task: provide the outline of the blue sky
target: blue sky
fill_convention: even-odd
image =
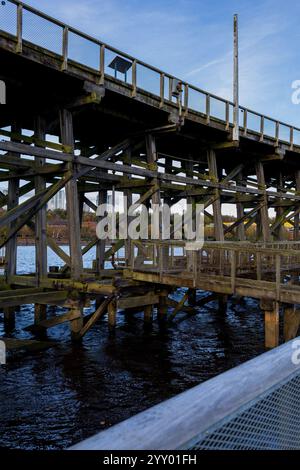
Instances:
[[[204,89],[227,98],[232,99],[232,18],[234,13],[239,13],[240,57],[240,104],[300,127],[300,107],[291,103],[291,83],[300,78],[300,31],[299,27],[300,3],[293,0],[226,0],[146,0],[27,0],[27,3],[44,11],[118,48]]]

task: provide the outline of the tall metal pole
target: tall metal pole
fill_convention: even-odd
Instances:
[[[233,115],[233,140],[238,142],[239,138],[239,77],[238,54],[238,16],[236,13],[234,16],[234,63],[233,86],[233,100],[234,104]]]

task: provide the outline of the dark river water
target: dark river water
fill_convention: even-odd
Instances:
[[[255,356],[264,351],[263,318],[258,305],[254,300],[247,299],[242,303],[231,300],[226,315],[218,313],[215,302],[198,309],[198,314],[163,330],[154,322],[152,331],[144,331],[141,313],[130,317],[119,313],[116,332],[113,336],[109,334],[105,318],[87,333],[81,345],[73,345],[70,341],[68,324],[60,325],[48,331],[48,338],[57,341],[57,345],[47,350],[31,353],[20,353],[10,356],[6,366],[0,366],[0,447],[19,449],[63,449],[91,435],[214,376]],[[33,322],[33,306],[23,306],[16,315],[16,327],[11,337],[32,338],[31,334],[22,332],[23,327]],[[34,248],[20,246],[18,272],[27,272],[34,267]],[[4,336],[3,317],[0,313],[0,336]],[[53,253],[49,253],[50,264],[59,264]],[[93,256],[92,252],[85,261],[88,266]],[[49,308],[49,316],[55,314],[55,310]],[[199,291],[198,298],[206,294]]]

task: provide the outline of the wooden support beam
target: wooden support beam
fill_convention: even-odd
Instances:
[[[300,223],[299,212],[295,215],[294,224],[294,239],[295,241],[299,240],[300,236]],[[295,181],[296,191],[300,193],[300,170],[296,170],[295,173]]]
[[[195,306],[196,304],[197,294],[197,290],[195,289],[189,289],[188,294],[188,302],[190,306]]]
[[[15,307],[13,306],[3,307],[4,319],[4,328],[5,332],[11,332],[15,327]],[[0,304],[1,306],[1,302]]]
[[[144,321],[145,325],[151,325],[153,321],[153,307],[152,305],[148,305],[144,307]]]
[[[19,195],[20,197],[25,195],[31,191],[33,188],[34,190],[34,183],[32,182],[30,182],[26,184],[19,188]],[[1,193],[0,196],[0,206],[1,208],[6,205],[7,205],[8,201],[8,196]]]
[[[41,321],[46,320],[47,316],[47,305],[41,304],[35,304],[34,318],[34,322],[35,324],[39,324]]]
[[[284,341],[286,342],[290,340],[295,338],[297,336],[300,325],[300,310],[293,306],[294,307],[289,307],[285,308],[284,313]]]
[[[157,304],[159,303],[159,296],[155,294],[151,293],[149,293],[142,296],[134,296],[122,298],[118,299],[117,304],[117,308],[120,309],[125,309],[141,307]]]
[[[227,310],[228,299],[228,295],[219,295],[218,298],[218,309],[219,313],[225,314]]]
[[[125,216],[126,217],[127,227],[129,227],[133,217],[128,215],[128,209],[132,206],[133,202],[133,193],[132,188],[133,188],[132,184],[129,187],[125,188],[124,193],[126,200],[126,204],[125,211],[127,212]],[[127,233],[127,238],[125,242],[125,262],[127,266],[132,265],[134,252],[133,254],[131,240]],[[132,155],[132,147],[129,147],[124,153],[124,157],[127,164],[131,167]],[[128,177],[128,182],[132,183],[132,176],[130,174]]]
[[[213,204],[214,229],[214,233],[216,241],[224,241],[224,234],[222,218],[221,204],[220,197],[219,189],[215,189],[215,198]],[[216,181],[218,181],[218,173],[216,155],[215,151],[211,148],[207,153],[208,164],[209,170],[209,175]]]
[[[159,295],[159,301],[157,309],[157,315],[158,321],[162,321],[166,319],[167,315],[168,308],[167,303],[168,300],[167,295]]]
[[[69,306],[70,304],[69,311],[70,321],[69,326],[70,324],[71,340],[75,342],[76,342],[81,340],[80,331],[82,330],[83,326],[83,302],[80,300],[75,300],[69,299]]]
[[[276,237],[279,241],[284,239],[284,220],[277,228],[275,232]],[[277,208],[276,206],[276,214],[278,218],[281,218],[281,216],[284,210],[282,206],[281,208],[280,201],[281,203],[281,198],[278,200],[279,204]],[[284,185],[282,172],[280,172],[277,179],[277,183],[278,185],[277,190],[279,191],[278,187],[282,188]]]
[[[188,300],[189,292],[188,290],[183,296],[181,300],[180,301],[169,316],[168,319],[169,322],[173,321],[173,320],[178,313],[182,310],[182,307],[184,307],[185,302]]]
[[[244,208],[243,203],[239,201],[240,192],[237,195],[236,212],[237,210],[237,220],[239,220],[243,219],[244,215]],[[245,233],[245,229],[244,222],[243,222],[238,225],[237,230],[237,234],[239,242],[240,241],[245,241],[246,237]],[[243,181],[243,175],[241,171],[236,175],[236,184],[241,185]]]
[[[47,215],[46,213],[47,209],[46,204],[36,213],[35,235],[36,241],[35,247],[36,251],[36,269],[37,287],[39,284],[41,277],[47,277]],[[45,140],[46,134],[46,123],[44,119],[40,116],[38,116],[35,123],[35,134],[38,139]],[[46,190],[46,180],[41,176],[37,176],[35,179],[35,188],[36,194]],[[35,160],[38,167],[43,167],[45,164],[45,160],[35,156]]]
[[[17,256],[17,238],[15,233],[8,241],[6,249],[6,274],[8,283],[10,283],[10,277],[16,274]],[[7,213],[11,212],[16,211],[19,203],[19,182],[18,178],[13,180],[9,180],[8,186],[7,207]],[[18,124],[14,123],[12,126],[12,132],[19,132],[22,130]],[[13,225],[13,220],[8,220],[8,232],[11,232]],[[12,156],[18,159],[20,158],[20,154],[14,153]]]
[[[259,218],[259,222],[261,234],[260,232],[258,237],[262,236],[264,242],[270,241],[271,237],[269,222],[268,207],[268,196],[267,196],[265,180],[263,163],[259,160],[256,164],[256,172],[258,185],[259,189],[263,190],[263,194],[261,198],[261,202],[262,204],[260,209]]]
[[[112,299],[109,303],[107,307],[108,309],[108,325],[110,330],[113,330],[116,326],[117,307],[117,304],[115,299]]]
[[[30,325],[25,328],[25,331],[40,331],[52,328],[56,326],[69,321],[73,321],[77,320],[81,318],[81,314],[80,310],[78,310],[74,308],[75,309],[70,309],[67,313],[60,315],[47,319],[40,319],[40,321],[36,321],[33,325]]]
[[[242,193],[257,195],[264,195],[264,190],[259,189],[248,186],[237,186],[233,187],[231,184],[211,181],[207,179],[197,179],[157,172],[153,170],[149,170],[115,163],[108,161],[103,161],[97,157],[93,159],[89,159],[85,157],[59,152],[52,151],[47,149],[43,149],[22,144],[18,144],[10,142],[0,142],[0,150],[9,151],[14,151],[29,155],[52,159],[67,162],[71,162],[75,161],[82,166],[77,176],[79,178],[90,172],[93,169],[100,168],[106,170],[112,170],[118,172],[151,178],[158,178],[160,181],[181,183],[189,185],[211,188],[216,188],[220,190],[228,190],[232,192],[233,189]],[[296,196],[292,194],[284,194],[285,199],[300,200],[300,195]],[[282,195],[274,191],[268,191],[269,197],[279,197]]]
[[[46,304],[55,302],[59,302],[65,299],[67,295],[66,291],[62,290],[58,292],[52,291],[48,292],[26,293],[21,294],[17,293],[13,296],[9,295],[5,296],[7,297],[1,296],[0,301],[0,308],[6,309],[8,307],[14,307],[23,305],[28,304]]]
[[[41,279],[41,287],[48,289],[53,289],[62,291],[66,289],[78,291],[84,293],[91,293],[107,295],[114,293],[116,289],[111,283],[107,282],[100,283],[96,281],[77,281],[72,279],[56,278]],[[27,276],[17,275],[12,277],[12,284],[19,286],[35,286],[35,278],[32,276]],[[51,295],[51,292],[48,292],[49,296]]]
[[[103,301],[89,319],[84,325],[79,334],[80,337],[83,337],[92,327],[107,311],[108,306],[114,297],[110,296]]]
[[[38,201],[34,204],[32,204],[33,207],[23,216],[19,216],[17,221],[13,226],[10,231],[7,237],[0,244],[0,248],[7,244],[12,237],[26,224],[30,221],[33,216],[57,193],[61,189],[65,186],[72,176],[71,173],[68,173],[56,183],[53,184],[42,196],[38,195],[32,197],[31,200]],[[16,210],[12,209],[11,213],[13,210],[15,215],[16,211],[19,215],[21,204]],[[7,216],[3,216],[0,220],[0,224],[2,220]],[[16,218],[14,214],[14,219]]]
[[[279,345],[279,302],[272,302],[272,308],[269,307],[268,309],[264,311],[265,319],[265,347],[268,349],[276,347]]]
[[[81,249],[81,231],[79,213],[78,197],[76,169],[73,162],[68,164],[68,169],[74,176],[66,183],[66,202],[69,227],[70,254],[71,262],[71,277],[78,280],[83,270],[83,265]],[[71,147],[71,151],[74,152],[73,118],[71,112],[63,108],[60,112],[60,118],[61,140],[63,144]]]

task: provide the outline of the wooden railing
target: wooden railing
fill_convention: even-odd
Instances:
[[[107,62],[118,56],[128,62],[128,74],[122,83],[131,89],[131,97],[135,97],[138,89],[147,91],[159,97],[161,106],[171,102],[176,106],[181,106],[184,114],[198,112],[205,116],[207,124],[213,119],[222,122],[227,131],[233,124],[232,118],[234,103],[201,89],[117,49],[22,2],[15,0],[8,0],[5,5],[0,6],[0,30],[16,35],[16,52],[21,54],[24,42],[40,45],[46,50],[54,51],[61,56],[61,70],[68,71],[69,62],[75,60],[87,66],[84,57],[71,57],[70,46],[74,41],[84,41],[85,58],[94,53],[97,57],[97,64],[88,65],[94,72],[98,73],[98,84],[104,84],[105,76],[115,74],[114,70],[109,68]],[[300,145],[300,128],[285,123],[281,121],[240,106],[239,112],[241,124],[240,128],[242,135],[247,136],[249,132],[254,133],[262,140],[267,137],[273,140],[275,144],[279,142],[288,143],[291,150],[296,145]],[[179,82],[181,91],[179,99],[174,96],[173,92]],[[30,29],[30,25],[38,19],[42,22],[39,27]],[[50,30],[51,26],[55,29],[51,43]],[[255,125],[250,121],[257,120]]]
[[[260,281],[269,281],[275,283],[278,294],[282,285],[299,285],[300,259],[300,242],[251,243],[247,242],[205,242],[201,248],[193,250],[191,245],[183,241],[149,241],[143,240],[143,244],[132,240],[130,269],[134,270],[159,274],[161,278],[165,275],[174,274],[182,277],[189,276],[193,278],[196,287],[205,276],[215,276],[230,279],[233,291],[238,278],[248,279]],[[190,249],[186,250],[188,245]]]

